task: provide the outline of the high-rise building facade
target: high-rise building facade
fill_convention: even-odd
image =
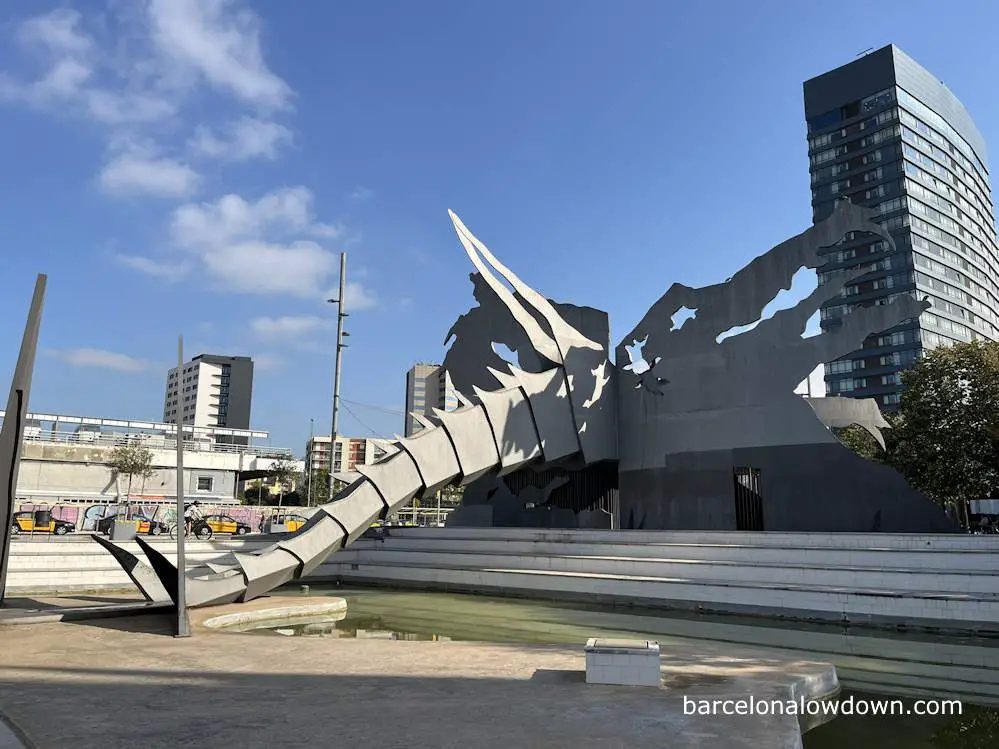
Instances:
[[[445,411],[455,410],[459,405],[448,371],[439,364],[418,363],[407,372],[406,383],[406,410],[404,435],[408,437],[423,428],[410,414],[414,412],[431,415],[433,407]]]
[[[845,286],[840,296],[823,305],[820,322],[824,330],[833,329],[847,312],[857,307],[885,304],[905,293],[932,302],[931,310],[867,339],[861,349],[827,365],[825,377],[829,395],[876,398],[885,411],[897,408],[901,386],[899,371],[909,366],[924,350],[959,341],[999,339],[999,254],[984,140],[962,104],[943,83],[892,44],[803,83],[814,222],[830,215],[836,200],[844,198],[878,209],[876,221],[890,231],[896,249],[874,234],[855,232],[825,252],[828,258],[818,272],[820,285],[834,271],[863,272]]]
[[[250,357],[201,354],[182,366],[170,369],[167,374],[163,422],[205,427],[219,426],[235,429],[249,429],[252,395],[253,363]]]
[[[393,449],[389,440],[370,438],[354,438],[338,435],[331,451],[331,438],[327,436],[314,436],[307,442],[305,463],[307,471],[317,472],[321,470],[330,471],[331,465],[331,453],[333,458],[332,473],[351,472],[359,465],[366,465],[374,463]]]

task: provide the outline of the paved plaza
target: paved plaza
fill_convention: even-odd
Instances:
[[[762,651],[705,643],[695,652],[663,652],[665,689],[585,685],[583,646],[541,647],[371,639],[306,638],[208,632],[196,625],[206,614],[195,612],[196,636],[185,640],[170,637],[170,618],[156,615],[87,621],[0,626],[0,708],[40,747],[242,747],[376,746],[381,747],[640,747],[801,747],[795,717],[684,717],[681,696],[700,698],[717,695],[786,696],[790,684],[806,685],[813,693],[834,678],[829,665],[794,661]]]

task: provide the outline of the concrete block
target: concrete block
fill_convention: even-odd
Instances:
[[[402,450],[377,463],[370,465],[360,465],[356,467],[357,472],[368,479],[380,495],[385,507],[385,514],[389,514],[408,502],[423,489],[423,482],[414,460],[407,451]]]
[[[586,660],[586,682],[591,683],[657,687],[661,686],[660,651],[659,642],[597,638],[590,638],[585,646]]]
[[[325,561],[328,556],[335,550],[341,547],[344,536],[342,529],[330,518],[321,515],[313,516],[303,528],[292,537],[277,544],[279,549],[289,552],[301,562],[301,570],[296,574],[300,577],[306,575]]]
[[[487,413],[502,468],[497,472],[500,476],[508,474],[541,457],[542,453],[538,431],[528,401],[522,390],[517,387],[494,391],[486,391],[479,388],[475,391]]]
[[[345,546],[357,539],[383,513],[385,506],[379,493],[371,483],[364,481],[347,488],[345,496],[331,503],[321,506],[321,510],[346,530],[347,535],[342,545]]]
[[[528,399],[541,442],[544,462],[551,463],[579,452],[581,448],[570,401],[564,370],[560,366],[541,373],[532,373],[514,367],[513,374]]]
[[[401,449],[410,455],[414,461],[424,486],[422,494],[429,497],[461,475],[461,467],[447,431],[441,427],[423,429],[412,437],[400,439],[398,443]]]
[[[187,576],[185,583],[186,599],[186,604],[191,607],[196,607],[221,604],[234,602],[240,599],[246,589],[245,577],[241,571],[229,571],[224,573],[200,576]]]
[[[291,580],[302,564],[300,559],[290,552],[279,548],[263,555],[235,553],[234,557],[245,575],[246,583],[246,589],[239,601],[246,601],[251,600]]]
[[[500,462],[499,455],[485,409],[479,405],[462,407],[451,412],[434,409],[435,414],[446,431],[454,447],[462,473],[461,485],[467,484],[491,470]]]

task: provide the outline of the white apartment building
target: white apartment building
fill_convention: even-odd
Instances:
[[[416,412],[429,415],[433,414],[433,408],[448,411],[457,409],[459,404],[449,374],[445,368],[439,364],[417,363],[407,372],[406,385],[406,410],[404,435],[408,437],[423,428],[410,414]]]
[[[226,427],[232,429],[249,429],[253,373],[253,362],[249,357],[202,354],[181,366],[170,369],[167,374],[162,420],[166,423],[179,423],[201,427]]]
[[[353,472],[356,466],[372,464],[389,452],[396,451],[391,440],[372,438],[353,438],[338,434],[333,452],[333,463],[332,474]],[[306,444],[305,470],[315,472],[322,470],[330,471],[331,440],[330,436],[314,436]]]

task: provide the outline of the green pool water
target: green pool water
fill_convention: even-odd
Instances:
[[[648,637],[679,648],[701,639],[710,625],[711,639],[746,646],[779,647],[808,655],[809,634],[832,634],[847,641],[864,640],[869,651],[871,640],[902,639],[913,663],[942,642],[969,645],[988,655],[994,652],[999,665],[999,640],[946,637],[927,634],[848,630],[830,625],[768,622],[740,617],[707,616],[650,609],[418,591],[312,586],[307,594],[294,587],[282,590],[283,595],[337,595],[347,599],[347,611],[330,618],[291,625],[279,624],[249,631],[255,636],[332,637],[441,641],[454,640],[503,643],[582,644],[590,637]],[[999,709],[972,704],[965,698],[961,716],[841,716],[806,733],[804,741],[807,749],[999,749]],[[841,697],[880,699],[893,695],[868,694],[841,676],[845,691]],[[872,657],[868,668],[878,670],[878,658]],[[810,654],[817,660],[833,660],[820,653]],[[902,697],[909,707],[913,698]],[[942,698],[955,695],[933,694]]]

